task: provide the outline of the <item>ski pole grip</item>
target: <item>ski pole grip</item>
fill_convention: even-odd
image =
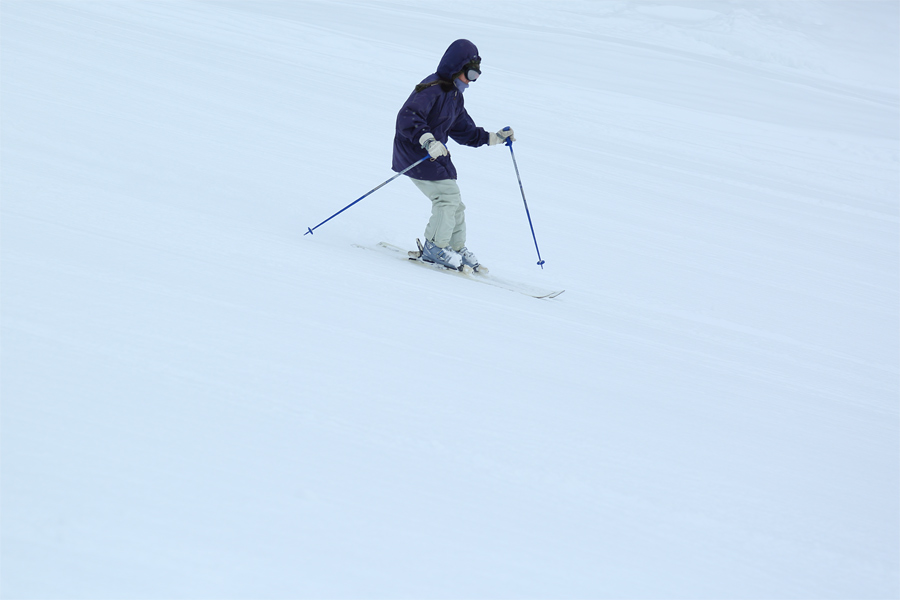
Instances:
[[[512,143],[512,139],[508,136],[505,140],[506,145],[511,147]],[[511,129],[508,125],[501,130],[504,131],[508,131]]]

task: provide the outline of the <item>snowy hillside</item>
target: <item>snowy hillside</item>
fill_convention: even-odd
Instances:
[[[1,2],[0,353],[0,597],[30,598],[899,598],[900,588],[900,7],[897,2],[740,1],[292,2],[33,1]],[[429,217],[430,203],[402,177],[308,236],[302,233],[388,178],[395,114],[415,84],[432,71],[449,43],[462,36],[478,44],[485,72],[466,92],[466,109],[486,129],[516,128],[515,153],[545,266],[540,270],[508,149],[450,146],[467,210],[468,244],[497,276],[566,293],[543,301],[422,268],[367,249],[382,241],[411,249]]]

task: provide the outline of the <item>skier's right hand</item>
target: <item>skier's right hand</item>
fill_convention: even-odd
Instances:
[[[434,138],[433,134],[429,133],[425,133],[420,137],[419,142],[424,149],[428,152],[432,160],[436,159],[440,157],[449,155],[449,152],[444,144]]]
[[[489,133],[489,145],[493,145],[506,143],[508,137],[513,142],[517,141],[516,140],[514,133],[511,127],[507,127],[495,133]]]

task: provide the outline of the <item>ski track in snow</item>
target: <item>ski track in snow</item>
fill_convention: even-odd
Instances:
[[[0,3],[2,90],[0,468],[0,597],[204,597],[900,598],[900,414],[900,235],[900,15],[895,2],[457,2],[78,2]],[[450,146],[467,208],[469,245],[497,276],[567,293],[544,302],[355,249],[384,241],[411,250],[428,216],[428,203],[402,177],[305,238],[303,232],[390,176],[390,146],[397,107],[456,37],[472,38],[484,59],[484,76],[466,92],[466,108],[480,126],[516,128],[516,156],[546,268],[539,269],[508,149]]]

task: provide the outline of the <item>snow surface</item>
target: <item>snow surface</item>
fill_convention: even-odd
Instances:
[[[900,421],[898,417],[900,299],[900,3],[731,1],[595,2],[160,2],[123,2],[3,1],[2,16],[2,586],[2,598],[892,598],[900,597]],[[389,177],[394,115],[408,94],[458,36],[474,40],[483,55],[484,76],[465,93],[469,113],[487,129],[516,128],[515,151],[546,268],[539,269],[508,149],[451,147],[468,211],[469,245],[498,276],[567,292],[555,300],[540,300],[421,269],[354,247],[383,241],[411,248],[424,227],[430,205],[408,181],[397,180],[307,237],[302,233]]]

